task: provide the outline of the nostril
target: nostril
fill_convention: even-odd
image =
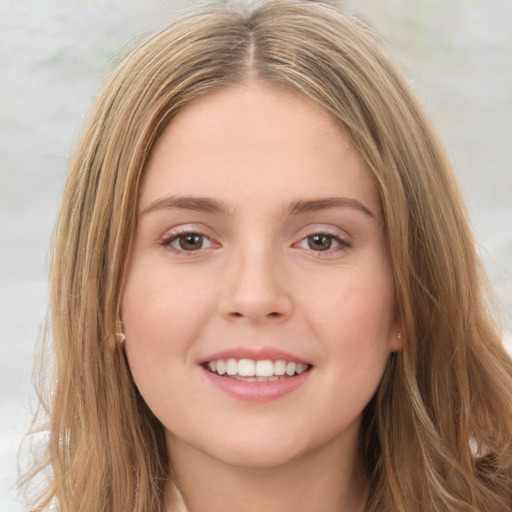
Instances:
[[[279,317],[282,315],[278,312],[271,312],[266,315],[269,317]],[[235,311],[230,314],[234,317],[242,317],[244,316],[242,313],[238,312]]]

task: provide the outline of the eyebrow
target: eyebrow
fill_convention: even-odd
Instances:
[[[143,215],[156,210],[172,208],[178,208],[202,212],[230,215],[231,212],[228,206],[224,203],[216,199],[204,197],[182,196],[172,195],[174,196],[167,196],[156,200],[146,207],[141,213]]]
[[[327,209],[336,208],[352,208],[358,210],[368,216],[376,219],[376,215],[367,207],[362,203],[356,199],[343,197],[328,197],[324,198],[309,200],[302,200],[294,201],[290,206],[288,212],[289,215],[295,215]]]
[[[157,199],[142,210],[141,215],[162,209],[179,208],[183,209],[224,215],[229,216],[233,214],[233,210],[229,208],[227,204],[216,199],[206,197],[184,196],[172,195],[174,196],[167,196]],[[362,203],[356,199],[343,197],[328,197],[324,198],[307,200],[298,200],[291,203],[288,209],[288,216],[296,215],[328,209],[337,208],[352,208],[357,210],[372,218],[376,217],[374,213]]]

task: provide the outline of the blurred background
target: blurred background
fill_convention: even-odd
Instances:
[[[31,378],[34,353],[39,327],[45,315],[47,300],[47,267],[52,228],[65,175],[67,161],[89,106],[126,42],[136,41],[196,5],[196,1],[124,0],[0,0],[0,455],[0,510],[14,512],[25,510],[18,500],[15,486],[18,445],[29,426],[33,402]],[[484,262],[497,292],[506,344],[512,349],[512,0],[350,0],[344,3],[348,11],[358,14],[381,35],[432,116],[453,160],[466,198]]]

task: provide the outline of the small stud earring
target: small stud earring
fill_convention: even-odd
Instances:
[[[401,336],[401,332],[398,332],[398,336],[397,334],[398,339],[401,339],[402,335]]]
[[[123,344],[126,338],[126,335],[124,333],[120,332],[119,332],[117,333],[116,334],[116,338],[120,344]]]

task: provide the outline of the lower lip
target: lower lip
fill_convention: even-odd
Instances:
[[[258,402],[274,400],[286,395],[296,390],[304,384],[310,375],[311,369],[299,375],[274,381],[262,382],[246,382],[220,376],[209,371],[203,368],[203,371],[210,383],[225,393],[239,400]]]

